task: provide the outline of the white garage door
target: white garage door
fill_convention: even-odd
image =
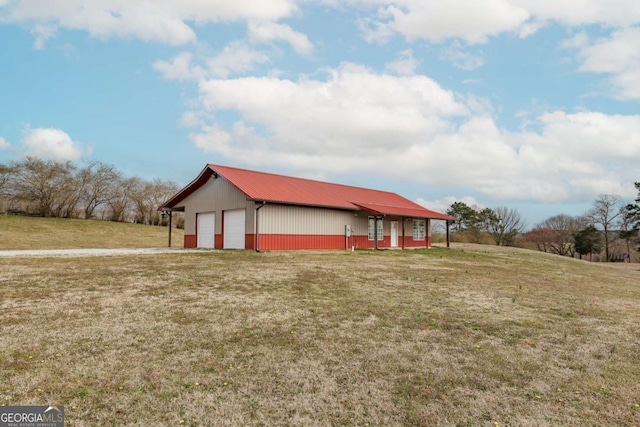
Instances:
[[[224,212],[224,232],[223,243],[225,249],[245,249],[245,209],[239,210],[230,210]]]
[[[215,236],[215,213],[211,212],[207,213],[197,213],[197,248],[214,248]]]

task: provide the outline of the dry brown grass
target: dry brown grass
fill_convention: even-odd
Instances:
[[[367,426],[495,426],[605,425],[610,426],[636,426],[640,417],[640,271],[586,263],[522,250],[468,245],[412,251],[300,252],[293,253],[209,252],[191,254],[96,258],[26,258],[0,259],[0,324],[0,404],[35,404],[54,403],[66,405],[67,426],[165,426],[182,424],[189,426]]]
[[[168,229],[164,227],[96,220],[69,219],[55,218],[37,218],[0,214],[0,250],[51,249],[100,248],[142,248],[167,246],[168,240]],[[179,247],[183,244],[183,230],[172,229],[172,246]]]

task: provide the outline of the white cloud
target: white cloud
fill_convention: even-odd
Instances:
[[[414,58],[412,49],[407,49],[400,52],[399,56],[396,60],[386,64],[386,70],[393,73],[398,75],[405,76],[414,75],[416,70],[420,64],[418,60]]]
[[[208,57],[199,56],[197,59],[192,52],[183,52],[177,55],[168,61],[159,60],[154,63],[154,68],[162,74],[163,78],[170,80],[196,80],[213,77],[226,78],[233,74],[240,74],[254,70],[255,66],[258,64],[268,63],[269,59],[268,55],[263,52],[254,49],[250,46],[243,42],[237,41],[229,44],[222,51],[216,55]],[[199,61],[201,65],[194,63]]]
[[[582,48],[588,45],[589,37],[587,33],[582,31],[567,39],[563,40],[560,44],[561,47],[567,49],[577,49]]]
[[[56,28],[52,26],[38,24],[31,30],[32,34],[36,37],[34,43],[33,48],[39,50],[44,49],[45,41],[56,35]]]
[[[196,67],[192,66],[193,53],[189,52],[182,52],[168,61],[160,60],[156,61],[153,65],[154,69],[160,72],[165,79],[170,80],[185,80],[196,79],[204,77],[205,71],[200,67]]]
[[[635,1],[621,0],[579,0],[573,1],[541,0],[490,0],[479,2],[463,0],[450,0],[445,2],[438,0],[349,0],[350,4],[365,8],[377,8],[377,16],[363,18],[358,22],[366,40],[379,42],[388,40],[393,34],[399,34],[410,40],[423,39],[437,44],[448,39],[458,39],[468,44],[481,44],[487,42],[488,38],[506,32],[526,37],[536,32],[548,22],[556,22],[569,27],[576,27],[593,24],[609,27],[625,27],[640,23],[640,9]]]
[[[437,43],[452,38],[462,39],[469,44],[485,43],[488,37],[504,32],[515,32],[530,18],[530,14],[525,8],[506,0],[488,0],[480,2],[472,2],[465,0],[450,0],[446,2],[435,0],[403,0],[394,2],[381,0],[377,2],[380,6],[377,21],[368,22],[364,28],[366,37],[370,39],[380,38],[381,34],[387,38],[391,32],[399,33],[409,40],[424,39]]]
[[[440,50],[439,58],[452,63],[452,65],[463,70],[472,70],[480,67],[484,65],[485,61],[481,55],[473,54],[466,52],[458,41],[454,41]]]
[[[65,132],[59,129],[53,128],[37,128],[27,130],[22,140],[22,144],[25,150],[25,155],[32,156],[47,160],[52,160],[71,161],[78,160],[84,156],[90,154],[91,150],[80,143],[72,140],[70,136]]]
[[[2,137],[0,137],[0,150],[6,150],[11,148],[11,144]]]
[[[250,21],[248,25],[248,32],[249,38],[252,42],[265,43],[269,43],[275,40],[280,40],[289,43],[298,54],[309,56],[313,51],[313,45],[309,40],[307,36],[299,32],[294,31],[289,25],[266,21]]]
[[[613,32],[609,37],[603,38],[590,43],[585,40],[581,45],[579,39],[576,43],[566,42],[569,47],[579,48],[578,59],[580,63],[579,70],[585,72],[607,74],[613,96],[622,99],[640,99],[640,27],[632,27]]]
[[[623,27],[640,22],[640,9],[635,1],[621,0],[581,0],[567,1],[545,0],[513,0],[509,2],[524,8],[539,21],[554,21],[569,26],[578,26],[592,24],[599,24],[611,27]]]
[[[482,209],[486,207],[471,196],[460,197],[450,196],[449,196],[435,200],[427,200],[420,198],[415,202],[426,208],[434,211],[443,213],[447,211],[452,204],[456,202],[461,202],[473,208],[477,208]]]
[[[252,0],[212,0],[208,1],[196,0],[162,0],[154,1],[96,0],[92,1],[78,0],[17,0],[9,3],[5,12],[6,18],[10,21],[54,28],[86,31],[97,38],[122,37],[134,37],[139,39],[173,45],[180,45],[196,41],[196,34],[189,24],[193,22],[198,24],[213,22],[247,20],[278,20],[289,16],[297,10],[296,0],[263,0],[259,2]],[[46,38],[36,34],[36,45],[43,43]]]
[[[226,46],[223,51],[219,54],[206,60],[207,68],[210,76],[225,78],[232,74],[244,73],[253,70],[257,64],[263,64],[269,62],[269,57],[263,52],[254,49],[242,42],[235,42]]]
[[[200,84],[202,103],[207,110],[234,110],[240,112],[246,123],[253,123],[267,129],[277,144],[278,151],[287,152],[304,157],[324,156],[328,152],[335,152],[342,156],[346,155],[348,164],[354,164],[353,158],[371,151],[386,152],[391,140],[399,149],[417,138],[422,139],[443,130],[451,124],[443,117],[467,114],[466,108],[455,100],[453,94],[440,88],[438,84],[424,76],[396,77],[375,74],[367,69],[347,64],[337,69],[328,70],[330,78],[326,81],[302,78],[297,82],[272,78],[246,78],[230,80],[210,80]],[[328,166],[339,168],[347,165],[342,160],[339,164]]]
[[[219,153],[234,162],[245,162],[253,166],[266,165],[294,166],[309,173],[375,173],[433,185],[468,186],[493,199],[514,199],[556,202],[592,198],[603,192],[633,196],[633,183],[640,174],[640,115],[609,115],[589,111],[574,113],[557,111],[540,114],[535,120],[538,131],[509,132],[499,128],[491,117],[491,107],[472,97],[463,97],[446,90],[424,75],[396,76],[375,73],[368,69],[350,64],[344,64],[338,68],[327,70],[328,79],[302,77],[297,80],[249,77],[226,80],[217,79],[201,81],[199,87],[203,112],[211,116],[220,111],[232,111],[240,118],[230,123],[209,120],[191,135],[193,142],[204,151]]]

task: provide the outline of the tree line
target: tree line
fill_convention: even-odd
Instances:
[[[628,261],[633,250],[640,251],[640,182],[635,182],[638,193],[635,203],[627,204],[617,195],[604,194],[597,197],[588,211],[578,216],[562,214],[552,216],[537,224],[531,229],[525,232],[526,224],[517,210],[505,207],[499,207],[495,209],[472,207],[462,202],[454,202],[446,213],[459,219],[453,225],[453,240],[477,243],[493,243],[497,245],[527,247],[554,254],[573,257],[577,255],[581,258],[588,254],[591,260],[594,255],[603,255],[603,260],[612,260],[617,255],[612,249],[621,247]]]
[[[97,219],[155,225],[162,225],[166,222],[157,208],[180,189],[174,182],[157,179],[149,181],[136,177],[126,177],[112,165],[97,161],[93,161],[78,165],[68,161],[43,160],[27,156],[24,160],[6,165],[0,164],[0,212],[45,217]]]

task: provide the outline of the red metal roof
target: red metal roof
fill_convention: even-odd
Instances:
[[[173,208],[198,188],[205,184],[212,175],[218,175],[224,177],[245,194],[248,200],[287,204],[337,208],[341,209],[354,210],[364,209],[374,214],[385,214],[409,217],[428,218],[454,221],[456,218],[429,210],[395,193],[293,177],[224,166],[208,164],[198,177],[164,204],[161,208]]]

